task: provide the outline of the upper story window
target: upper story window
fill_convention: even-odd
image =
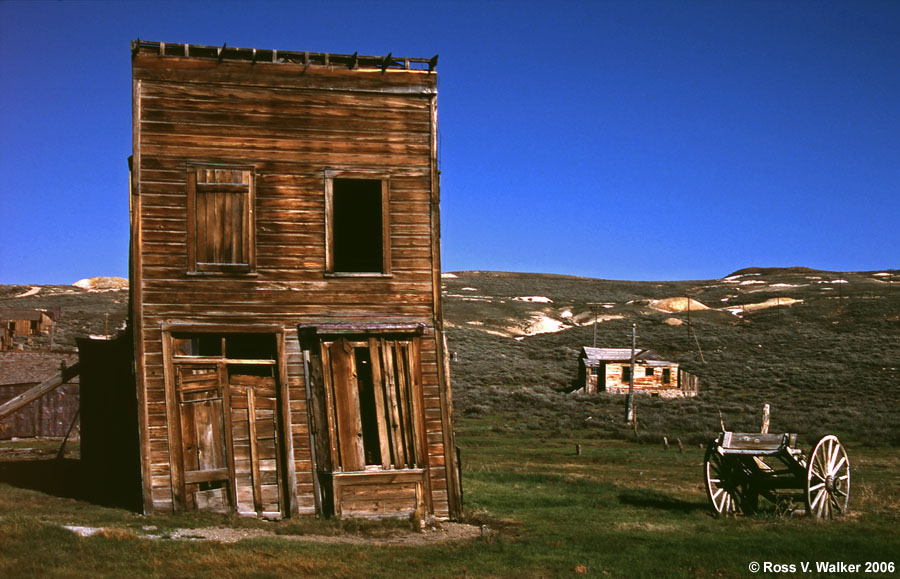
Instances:
[[[389,188],[388,174],[366,171],[343,171],[327,170],[326,175],[326,273],[342,275],[390,275]]]
[[[255,246],[254,203],[255,191],[253,167],[213,166],[189,165],[187,170],[188,218],[188,266],[190,272],[205,273],[250,273],[255,271]]]

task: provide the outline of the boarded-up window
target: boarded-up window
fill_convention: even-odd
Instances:
[[[420,468],[425,455],[423,403],[417,340],[389,340],[374,338],[359,341],[343,339],[324,343],[321,351],[327,428],[331,441],[331,465],[334,472]]]
[[[255,270],[254,193],[254,173],[251,167],[225,167],[189,166],[187,178],[188,188],[188,258],[190,272],[203,272],[249,273]]]
[[[390,272],[389,192],[387,175],[368,172],[346,172],[328,171],[326,179],[327,259],[326,269],[329,273],[348,274],[386,274]]]

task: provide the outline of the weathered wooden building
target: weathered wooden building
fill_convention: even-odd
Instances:
[[[38,309],[19,310],[15,309],[4,309],[0,311],[0,323],[7,331],[7,335],[11,337],[20,336],[38,336],[50,333],[53,323],[53,319],[46,311]]]
[[[582,392],[593,393],[600,391],[616,394],[627,394],[631,380],[631,362],[632,350],[628,348],[603,348],[583,347],[579,359],[578,387]],[[663,397],[685,397],[695,396],[699,391],[699,378],[680,368],[677,362],[666,361],[653,350],[641,349],[635,351],[635,358],[633,383],[635,392]]]
[[[440,297],[439,173],[437,163],[436,60],[280,51],[135,41],[133,45],[133,103],[131,324],[133,328],[144,509],[150,511],[205,509],[278,517],[302,514],[388,516],[415,513],[445,518],[459,514],[461,497]]]

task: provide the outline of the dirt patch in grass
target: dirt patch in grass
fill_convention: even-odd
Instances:
[[[159,533],[157,527],[149,526],[144,528],[142,533],[132,533],[121,529],[75,525],[63,525],[66,529],[82,537],[88,537],[98,535],[107,537],[123,532],[134,537],[155,540],[169,539],[174,540],[212,541],[223,543],[233,543],[244,540],[257,539],[282,539],[288,541],[299,541],[361,545],[408,546],[420,546],[444,542],[469,540],[481,536],[482,531],[478,526],[448,522],[418,532],[393,528],[380,533],[371,533],[365,536],[357,535],[282,534],[268,530],[255,528],[208,527],[200,528],[180,528]]]

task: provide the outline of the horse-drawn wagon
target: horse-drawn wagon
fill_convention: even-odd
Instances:
[[[758,509],[760,496],[767,499],[783,512],[798,513],[803,511],[818,518],[829,518],[847,511],[850,483],[850,463],[844,448],[836,436],[828,434],[819,440],[808,456],[796,446],[797,434],[741,433],[724,431],[708,446],[704,463],[704,471],[707,495],[717,515],[726,516],[741,513],[751,514]]]

